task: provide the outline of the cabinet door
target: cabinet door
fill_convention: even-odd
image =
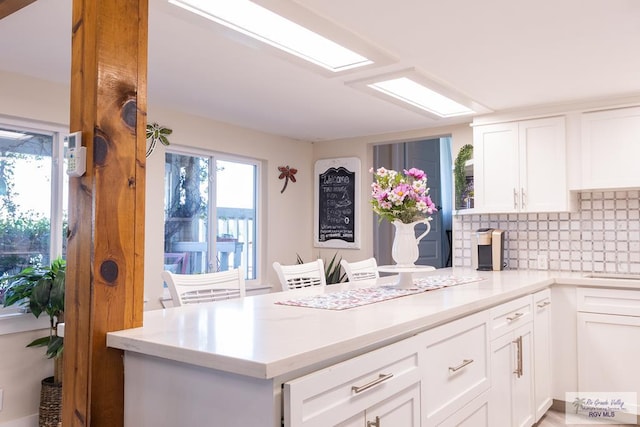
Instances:
[[[611,392],[635,392],[640,397],[640,366],[637,361],[640,353],[640,317],[588,313],[578,312],[578,389],[582,392],[592,392],[596,391]],[[637,401],[635,408],[633,403],[625,402],[629,408],[638,414]]]
[[[569,195],[567,181],[566,146],[565,123],[563,116],[543,119],[523,121],[519,123],[519,147],[520,175],[518,193],[520,197],[519,205],[521,211],[531,212],[568,210]]]
[[[421,422],[420,417],[420,383],[416,383],[411,387],[366,410],[366,422],[363,426],[370,427],[390,427],[394,426],[411,427],[419,427]]]
[[[518,208],[519,199],[518,190],[519,186],[518,179],[519,170],[518,157],[518,123],[505,123],[502,124],[474,126],[474,180],[475,206],[476,210],[486,212],[515,212]]]
[[[636,187],[640,186],[640,173],[638,173],[637,161],[640,156],[640,107],[620,109],[586,113],[581,116],[582,168],[582,189],[598,189]]]
[[[534,294],[533,304],[534,316],[534,356],[535,420],[536,422],[545,414],[552,404],[551,377],[551,333],[551,297],[550,290],[548,289]]]
[[[492,381],[489,408],[489,424],[493,427],[526,427],[534,424],[533,393],[532,350],[533,326],[530,322],[515,330],[492,341],[491,345],[492,355],[491,361],[492,371],[491,375]]]

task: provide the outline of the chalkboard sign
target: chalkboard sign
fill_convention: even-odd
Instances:
[[[316,201],[314,246],[324,247],[347,248],[359,248],[359,188],[360,160],[355,158],[334,159],[320,160],[316,162],[315,173],[315,191]]]

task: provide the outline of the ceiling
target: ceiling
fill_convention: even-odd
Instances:
[[[469,121],[467,117],[440,121],[359,90],[349,83],[378,74],[410,69],[458,95],[473,99],[495,113],[533,107],[640,94],[640,0],[400,0],[256,0],[263,4],[300,17],[316,16],[335,34],[352,36],[356,44],[367,46],[387,60],[369,69],[331,76],[221,27],[160,0],[149,0],[149,39],[148,100],[150,112],[156,106],[178,110],[253,129],[307,141],[320,141],[413,130]],[[71,0],[39,0],[0,21],[0,70],[68,84],[70,73]]]

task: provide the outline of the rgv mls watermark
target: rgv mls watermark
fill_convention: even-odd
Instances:
[[[565,414],[565,420],[566,424],[618,424],[616,425],[625,424],[636,425],[638,406],[637,393],[633,392],[565,392],[565,399],[567,403]]]

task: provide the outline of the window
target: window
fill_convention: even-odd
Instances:
[[[66,205],[68,181],[64,170],[64,162],[60,161],[63,153],[61,129],[42,127],[0,118],[0,275],[8,275],[15,274],[27,266],[37,264],[48,265],[52,259],[64,253],[65,247],[63,224],[66,224],[67,212]],[[0,288],[0,303],[3,292]]]
[[[240,268],[244,269],[246,280],[258,279],[257,264],[257,195],[259,162],[214,154],[195,153],[173,148],[165,154],[165,203],[164,268],[177,273],[194,274]]]

